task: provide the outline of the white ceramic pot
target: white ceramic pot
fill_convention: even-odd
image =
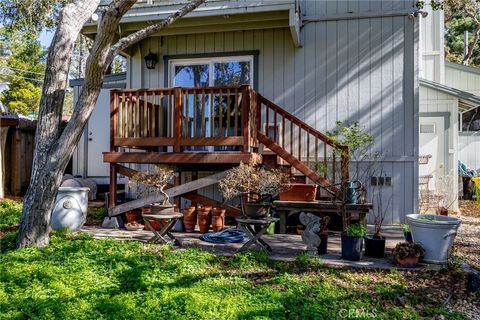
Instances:
[[[437,215],[423,214],[411,214],[406,216],[407,222],[410,227],[411,232],[414,243],[420,244],[425,250],[425,254],[423,261],[430,263],[437,263],[442,264],[447,262],[461,220],[453,217]]]
[[[60,187],[57,194],[54,208],[52,212],[51,225],[52,229],[56,230],[61,229],[68,229],[72,231],[76,231],[80,229],[86,221],[88,202],[88,194],[90,189],[84,187],[80,188],[66,187]]]

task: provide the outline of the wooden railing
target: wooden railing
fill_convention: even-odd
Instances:
[[[255,120],[257,131],[257,137],[264,144],[275,145],[276,148],[281,148],[276,153],[280,152],[284,154],[282,158],[290,163],[294,158],[300,162],[297,166],[291,163],[296,168],[311,179],[318,182],[325,183],[329,181],[331,185],[337,185],[341,187],[342,182],[347,182],[349,178],[349,150],[347,146],[338,143],[283,109],[268,99],[257,93],[253,93],[255,102],[253,105],[256,109],[256,116]]]
[[[238,87],[173,88],[161,89],[111,90],[111,152],[119,147],[153,149],[160,147],[173,147],[172,151],[179,152],[202,147],[221,147],[226,151],[248,151],[250,145],[249,114],[249,101],[250,89],[247,85]]]
[[[111,95],[111,151],[118,151],[118,147],[135,148],[166,152],[199,151],[234,151],[249,152],[258,150],[260,144],[278,155],[293,167],[314,181],[325,186],[332,186],[331,190],[338,191],[335,186],[347,182],[349,178],[349,148],[336,142],[253,90],[248,85],[233,87],[212,87],[121,90],[112,90]]]

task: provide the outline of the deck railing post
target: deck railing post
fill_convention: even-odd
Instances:
[[[118,122],[118,93],[116,90],[112,90],[110,96],[110,150],[111,152],[116,151],[115,144],[114,145],[115,139],[116,136],[117,138]]]
[[[175,87],[174,90],[174,136],[175,140],[174,145],[174,152],[181,152],[182,127],[182,111],[183,103],[182,88],[180,87]]]
[[[117,200],[117,164],[115,163],[111,163],[110,166],[110,174],[109,189],[108,204],[108,208],[112,208],[115,207]]]
[[[241,89],[242,95],[242,124],[243,146],[243,152],[249,152],[251,143],[251,116],[250,112],[251,102],[251,89],[249,85],[243,85]]]

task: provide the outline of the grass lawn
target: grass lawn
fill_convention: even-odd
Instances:
[[[124,242],[112,240],[96,240],[84,234],[55,233],[48,248],[13,250],[15,232],[9,231],[1,235],[0,304],[0,319],[343,319],[429,319],[442,316],[446,319],[467,319],[472,317],[457,306],[457,301],[466,301],[472,305],[480,298],[464,291],[464,276],[450,271],[434,272],[365,271],[322,267],[321,260],[300,255],[294,263],[271,261],[265,254],[248,252],[231,257],[217,256],[204,251],[193,249],[173,251],[169,246],[146,245],[138,242]]]

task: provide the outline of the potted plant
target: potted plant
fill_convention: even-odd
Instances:
[[[418,263],[420,259],[424,256],[425,251],[421,245],[414,243],[402,242],[398,243],[392,251],[396,264],[403,267],[415,267]]]
[[[456,234],[461,222],[460,219],[448,216],[425,214],[408,214],[406,218],[410,228],[414,242],[420,244],[425,250],[424,261],[430,263],[446,263],[452,247]]]
[[[289,175],[280,171],[275,169],[271,170],[267,170],[259,165],[258,157],[253,157],[251,161],[247,164],[241,162],[239,166],[230,170],[224,179],[219,182],[219,189],[225,199],[228,200],[239,197],[241,201],[243,214],[252,218],[261,218],[269,215],[272,200],[282,191],[290,188],[290,179]]]
[[[153,173],[138,172],[131,177],[131,179],[140,183],[148,187],[154,188],[156,192],[160,193],[163,197],[162,202],[158,203],[151,204],[151,214],[173,214],[175,205],[170,203],[168,194],[164,190],[168,183],[172,180],[175,175],[173,170],[157,166],[156,166]]]
[[[410,228],[408,224],[402,224],[402,228],[404,236],[406,242],[411,243],[413,243],[412,234],[411,236]]]
[[[366,226],[362,223],[356,223],[348,225],[346,233],[342,233],[341,239],[342,255],[342,259],[346,260],[357,261],[361,259],[363,247],[363,239],[366,234]]]
[[[376,200],[376,205],[373,207],[372,214],[374,221],[374,233],[370,235],[365,235],[365,255],[370,257],[381,258],[385,257],[385,249],[386,239],[381,233],[384,220],[391,204],[392,196],[390,197],[386,206],[383,206],[383,198],[382,189],[378,189],[378,191],[373,193]]]
[[[327,253],[328,239],[328,224],[330,220],[330,216],[322,216],[320,220],[320,229],[319,234],[320,240],[320,244],[318,247],[318,253],[319,255],[323,255]]]

